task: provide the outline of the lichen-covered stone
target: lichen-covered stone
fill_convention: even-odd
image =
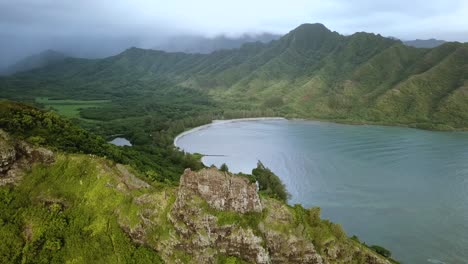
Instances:
[[[204,199],[211,206],[219,210],[232,210],[240,213],[253,212],[261,212],[263,208],[254,183],[250,183],[248,179],[243,177],[233,176],[229,173],[220,171],[215,168],[208,168],[195,173],[189,169],[186,169],[180,180],[181,191],[191,191]]]

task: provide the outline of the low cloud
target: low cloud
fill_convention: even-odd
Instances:
[[[28,54],[50,48],[68,51],[72,54],[84,56],[105,56],[116,53],[130,46],[150,47],[171,35],[194,34],[209,36],[224,34],[235,36],[244,33],[254,33],[269,32],[283,34],[303,23],[319,22],[334,30],[344,34],[351,34],[357,31],[367,31],[404,39],[435,38],[449,40],[468,41],[468,2],[461,0],[429,1],[418,0],[412,1],[395,0],[391,1],[359,0],[354,1],[344,0],[297,0],[283,1],[259,0],[255,1],[239,0],[235,1],[201,0],[197,1],[181,0],[166,1],[158,0],[99,0],[60,0],[0,0],[0,50],[1,66]]]

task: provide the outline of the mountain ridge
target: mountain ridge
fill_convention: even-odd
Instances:
[[[181,87],[205,91],[218,102],[223,101],[246,108],[265,107],[286,115],[305,118],[406,125],[434,129],[468,129],[467,109],[463,106],[468,100],[463,91],[468,74],[466,67],[467,43],[447,43],[432,49],[421,49],[405,46],[401,41],[370,33],[360,32],[346,36],[331,31],[321,24],[303,24],[282,37],[269,43],[248,43],[237,49],[216,51],[209,54],[186,54],[131,48],[115,56],[97,60],[82,60],[70,59],[58,64],[36,70],[17,77],[15,82],[36,78],[52,79],[59,84],[66,87],[72,85],[76,88],[93,85],[100,90],[102,80],[107,80],[109,89],[123,89],[122,82],[140,82],[142,86],[151,91],[150,82],[163,79]],[[281,102],[277,105],[266,106],[267,101]],[[451,75],[446,71],[446,67],[454,69]],[[452,56],[450,52],[457,52],[458,59]],[[447,65],[437,67],[444,59]],[[25,89],[32,92],[27,83]],[[10,80],[0,79],[0,83]]]

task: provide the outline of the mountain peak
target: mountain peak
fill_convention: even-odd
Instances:
[[[288,33],[282,40],[288,43],[287,46],[294,46],[295,49],[300,52],[307,52],[311,50],[317,50],[322,48],[325,46],[332,47],[336,44],[336,40],[341,36],[336,32],[333,32],[326,27],[322,24],[318,23],[312,24],[303,24]]]
[[[327,27],[320,23],[304,23],[306,24],[302,24],[296,28],[291,31],[290,33],[294,32],[297,33],[303,33],[322,32],[331,32]]]

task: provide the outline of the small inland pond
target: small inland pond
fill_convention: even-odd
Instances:
[[[115,138],[111,141],[108,142],[110,143],[117,146],[132,146],[131,142],[125,138],[120,137],[116,137],[118,138]]]

